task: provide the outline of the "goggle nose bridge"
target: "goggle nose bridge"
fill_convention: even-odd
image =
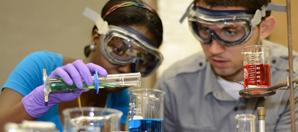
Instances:
[[[145,61],[142,63],[146,63],[147,61],[145,58],[138,56],[134,58],[131,63],[137,64],[141,63],[139,62],[140,60]]]
[[[217,37],[219,36],[214,32],[216,31],[212,30],[211,31],[209,36],[206,40],[206,43],[203,44],[212,44],[210,43],[214,40],[217,40],[218,41]],[[220,42],[220,41],[219,40],[219,42]]]

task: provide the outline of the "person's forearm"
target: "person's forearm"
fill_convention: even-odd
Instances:
[[[22,102],[21,101],[15,105],[11,108],[1,113],[0,114],[0,130],[4,130],[4,128],[5,124],[9,122],[20,123],[24,120],[35,120],[35,118],[29,115],[25,109]]]

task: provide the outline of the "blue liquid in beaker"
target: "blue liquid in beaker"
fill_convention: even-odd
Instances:
[[[164,132],[163,124],[163,120],[157,119],[139,119],[135,120],[130,120],[129,123],[129,132]]]

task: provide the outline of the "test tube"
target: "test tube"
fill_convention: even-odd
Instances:
[[[98,77],[98,89],[95,88],[97,80],[93,80],[97,77],[92,76],[93,82],[94,82],[92,86],[89,86],[83,82],[83,88],[81,89],[95,89],[97,90],[103,88],[109,88],[124,87],[128,87],[135,86],[140,87],[141,83],[141,75],[138,71],[138,73],[129,73],[113,74],[109,74],[105,77]],[[58,91],[77,90],[81,90],[74,85],[76,84],[71,85],[71,86],[66,84],[61,78],[48,78],[47,74],[46,73],[46,69],[43,69],[44,92],[45,98],[45,102],[48,102],[48,96],[50,92]]]

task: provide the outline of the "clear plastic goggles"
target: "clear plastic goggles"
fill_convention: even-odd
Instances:
[[[106,60],[113,64],[118,65],[125,65],[132,64],[132,71],[141,73],[143,77],[147,76],[156,71],[156,70],[160,65],[163,60],[163,56],[156,47],[156,44],[149,39],[138,32],[128,27],[122,26],[116,26],[110,25],[109,30],[106,34],[102,34],[100,39],[101,43],[101,51]]]
[[[242,44],[250,39],[254,31],[256,25],[261,22],[252,24],[251,21],[253,19],[254,15],[246,11],[242,10],[212,10],[204,8],[198,6],[194,7],[193,5],[190,9],[188,16],[189,27],[191,31],[194,35],[201,43],[206,44],[210,44],[212,40],[216,40],[224,45],[230,46]]]

